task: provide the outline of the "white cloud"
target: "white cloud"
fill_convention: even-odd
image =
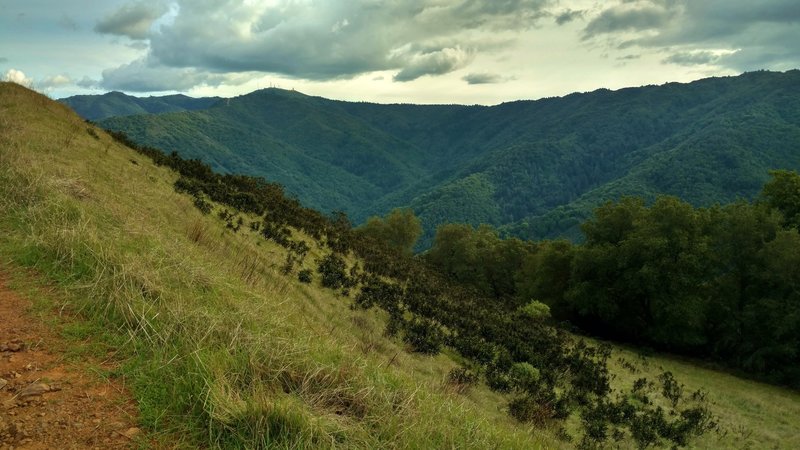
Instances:
[[[4,77],[4,81],[12,82],[26,87],[32,87],[33,83],[32,79],[27,77],[22,71],[15,69],[10,69],[5,73]]]
[[[74,84],[72,80],[68,76],[60,74],[46,78],[38,83],[37,82],[37,86],[43,89],[50,89],[62,87]]]

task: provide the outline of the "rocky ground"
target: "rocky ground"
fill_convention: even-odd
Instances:
[[[97,369],[110,369],[109,363],[85,358],[64,358],[64,350],[70,346],[80,345],[73,342],[66,343],[58,334],[30,312],[31,301],[8,290],[3,276],[0,273],[0,450],[13,449],[60,449],[127,448],[143,444],[141,431],[136,427],[136,407],[120,379],[102,379]]]

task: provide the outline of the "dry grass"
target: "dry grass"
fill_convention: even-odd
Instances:
[[[348,300],[319,288],[316,282],[306,286],[278,273],[286,251],[244,228],[234,235],[213,215],[203,216],[186,197],[172,191],[175,175],[113,142],[103,131],[87,132],[85,124],[61,106],[17,86],[0,83],[0,126],[7,131],[0,142],[0,254],[18,266],[32,267],[66,292],[67,308],[126,342],[118,354],[127,359],[125,373],[139,401],[143,426],[157,437],[162,435],[185,446],[306,448],[313,447],[376,448],[537,448],[551,440],[517,427],[503,415],[489,422],[472,402],[441,394],[441,373],[454,364],[445,355],[432,359],[403,354],[401,346],[380,336],[380,318],[372,313],[350,311]],[[314,247],[299,268],[311,268],[323,251]]]

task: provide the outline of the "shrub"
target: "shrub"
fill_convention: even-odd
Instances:
[[[416,317],[406,324],[403,340],[411,346],[413,352],[429,355],[434,355],[439,353],[444,341],[444,334],[440,326],[434,321],[429,319]]]
[[[346,264],[340,256],[334,253],[331,253],[323,258],[319,263],[318,270],[321,276],[321,281],[323,286],[333,289],[337,289],[346,285],[347,285],[347,277],[345,272]]]
[[[521,391],[530,392],[535,391],[540,378],[540,371],[530,364],[525,362],[520,362],[512,365],[509,372],[509,377],[514,388]]]
[[[212,205],[210,203],[199,197],[194,197],[193,202],[194,206],[202,213],[206,215],[210,213],[212,209]]]
[[[457,393],[461,394],[465,393],[468,389],[478,381],[478,374],[471,370],[465,367],[458,367],[450,370],[446,379],[446,384],[452,387]]]
[[[551,317],[550,307],[544,303],[534,300],[526,305],[520,308],[520,312],[527,317],[534,320],[545,320]]]
[[[309,269],[303,269],[298,272],[298,280],[303,283],[311,283],[312,279],[312,271]]]

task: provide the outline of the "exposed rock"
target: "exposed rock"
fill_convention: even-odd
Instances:
[[[11,341],[4,344],[0,344],[0,352],[19,352],[23,350],[25,346],[23,341],[19,340],[20,339],[16,339]]]
[[[8,381],[2,378],[0,378],[0,390],[4,389],[5,387],[8,383]]]
[[[41,395],[45,393],[50,391],[50,387],[46,384],[42,383],[34,383],[24,388],[17,393],[17,398],[22,399],[28,397]]]

